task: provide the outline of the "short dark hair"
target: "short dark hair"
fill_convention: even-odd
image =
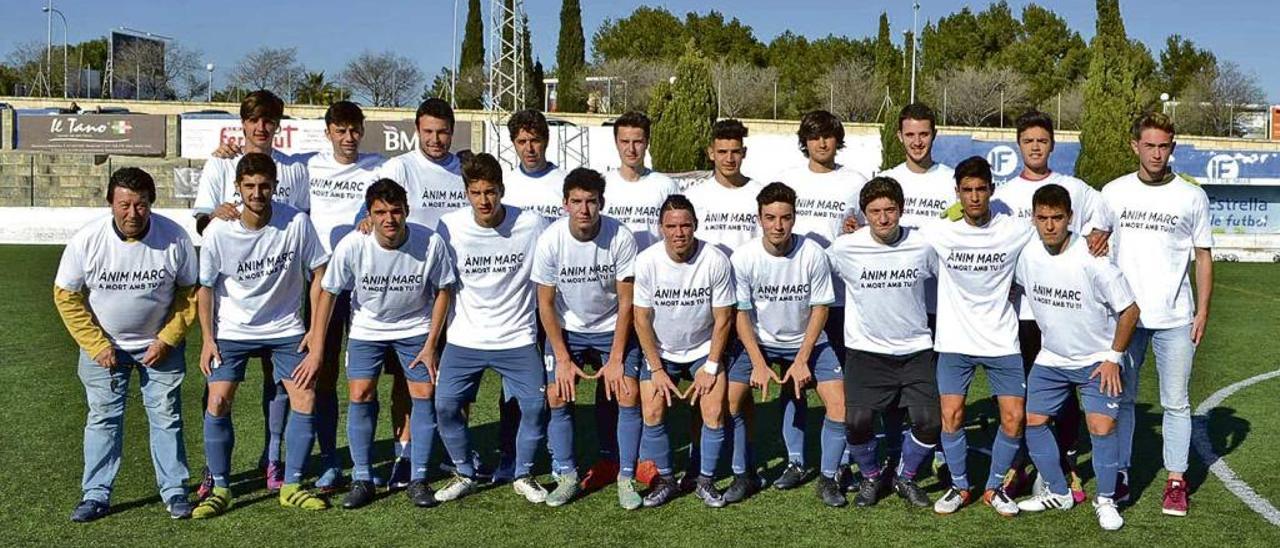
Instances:
[[[284,110],[284,104],[283,100],[270,91],[263,89],[252,92],[245,96],[241,102],[240,109],[240,119],[244,121],[254,118],[265,118],[278,122],[283,118]]]
[[[277,181],[277,169],[274,161],[271,156],[263,153],[252,152],[244,155],[237,163],[235,181],[238,183],[246,177],[257,175],[265,176],[270,180]]]
[[[592,169],[584,167],[578,167],[567,174],[564,180],[563,187],[563,198],[567,200],[571,191],[575,189],[594,193],[599,197],[603,197],[605,192],[606,182],[604,177],[598,172]]]
[[[469,187],[472,183],[482,180],[495,184],[501,193],[506,193],[503,181],[503,170],[499,162],[493,155],[483,152],[468,156],[461,162],[461,172],[465,187]]]
[[[781,182],[772,182],[765,186],[758,194],[756,199],[758,206],[758,212],[766,206],[773,203],[782,202],[791,206],[794,212],[796,201],[796,193],[792,188]]]
[[[1158,129],[1168,133],[1172,136],[1175,134],[1175,127],[1173,121],[1168,115],[1158,112],[1144,112],[1135,119],[1131,128],[1132,138],[1135,141],[1140,140],[1142,132],[1148,129]]]
[[[536,110],[530,109],[526,109],[512,114],[508,121],[509,138],[514,141],[522,129],[531,133],[545,141],[549,140],[549,126],[544,114]]]
[[[660,207],[659,216],[660,225],[664,216],[667,211],[684,210],[688,211],[693,218],[695,229],[697,224],[697,215],[693,204],[684,194],[670,194],[664,201]]]
[[[1030,110],[1019,117],[1016,121],[1016,137],[1020,139],[1023,133],[1028,129],[1037,127],[1043,129],[1049,133],[1051,143],[1054,139],[1054,123],[1052,119],[1048,114],[1035,110]]]
[[[738,119],[726,119],[715,122],[712,128],[712,140],[733,140],[744,141],[748,134],[748,130]]]
[[[365,119],[362,109],[354,102],[344,100],[332,103],[326,111],[324,118],[326,126],[335,125],[346,125],[358,127],[362,127]]]
[[[156,189],[153,177],[145,171],[136,167],[126,167],[116,170],[110,177],[105,197],[108,204],[112,204],[114,189],[119,188],[129,190],[144,196],[149,204],[153,204],[156,199]]]
[[[837,141],[836,150],[844,148],[845,131],[839,118],[826,110],[816,110],[805,114],[802,118],[797,133],[800,150],[806,158],[810,155],[807,146],[807,140],[829,137],[835,137]]]
[[[1063,186],[1056,184],[1048,184],[1041,187],[1034,192],[1032,199],[1032,205],[1033,209],[1043,205],[1062,209],[1068,213],[1072,213],[1072,206],[1069,192]]]
[[[449,103],[439,98],[434,97],[425,100],[420,104],[415,114],[415,128],[423,116],[428,116],[446,121],[450,131],[453,131],[455,124],[455,117],[454,112]]]
[[[861,189],[859,197],[859,209],[864,212],[870,203],[881,198],[887,198],[895,204],[901,212],[905,201],[901,185],[893,177],[879,176],[871,179]]]
[[[614,122],[613,127],[613,132],[616,139],[620,127],[628,127],[639,128],[643,130],[644,137],[648,139],[650,135],[651,121],[644,113],[637,111],[629,111],[618,117]]]
[[[404,207],[407,213],[409,206],[406,190],[399,183],[387,178],[381,178],[376,181],[367,188],[365,195],[365,204],[366,210],[370,210],[375,200],[379,200],[391,205],[399,205]]]
[[[975,155],[964,160],[957,165],[954,171],[954,179],[957,186],[966,178],[978,178],[984,180],[994,191],[993,182],[993,177],[990,165],[984,157]]]
[[[903,126],[903,122],[909,119],[914,120],[921,120],[930,122],[930,131],[936,131],[936,115],[932,109],[923,103],[912,103],[903,107],[900,112],[898,119],[898,130],[901,131]]]

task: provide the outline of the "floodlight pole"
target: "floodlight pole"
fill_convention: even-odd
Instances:
[[[68,83],[67,68],[68,56],[67,52],[68,48],[68,25],[65,16],[60,10],[50,7],[46,7],[41,10],[51,14],[55,13],[61,18],[64,28],[64,37],[63,59],[64,63],[63,70],[63,99],[68,98],[67,83]],[[49,69],[47,73],[51,73],[51,63]],[[47,78],[51,83],[51,75]]]
[[[913,22],[911,40],[911,71],[910,94],[910,102],[915,104],[916,98],[917,47],[918,39],[917,33],[918,19],[920,4],[918,1],[913,3]]]

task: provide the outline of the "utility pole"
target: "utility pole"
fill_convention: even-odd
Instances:
[[[918,42],[918,16],[920,8],[920,4],[918,1],[913,3],[913,24],[911,38],[911,71],[910,94],[910,102],[915,104],[916,98],[916,83],[917,49],[916,45]]]

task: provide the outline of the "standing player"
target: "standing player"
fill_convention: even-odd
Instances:
[[[443,503],[469,494],[477,488],[468,429],[462,406],[473,400],[485,369],[492,369],[502,377],[504,398],[517,400],[521,413],[515,448],[514,489],[532,503],[542,503],[547,493],[532,477],[530,470],[543,435],[542,425],[545,414],[545,377],[536,344],[535,293],[530,278],[537,240],[547,224],[540,215],[501,203],[504,190],[502,168],[494,157],[483,152],[463,162],[463,174],[470,207],[442,215],[438,231],[446,243],[454,262],[457,279],[437,384],[436,400],[440,435],[454,465],[456,476],[434,496]]]
[[[638,249],[642,250],[660,241],[662,236],[658,212],[666,197],[679,192],[679,187],[671,178],[646,166],[645,159],[649,142],[651,121],[643,113],[631,111],[620,116],[614,121],[613,130],[621,167],[605,174],[608,192],[604,214],[619,220],[633,232]]]
[[[367,189],[365,203],[374,228],[372,234],[351,233],[336,246],[325,276],[313,326],[316,343],[341,345],[340,337],[325,337],[336,303],[344,293],[350,295],[352,311],[351,334],[347,349],[349,392],[348,434],[354,466],[352,489],[342,502],[345,509],[359,508],[372,502],[375,493],[371,475],[373,444],[379,406],[376,396],[377,381],[388,352],[395,352],[404,368],[413,405],[409,428],[413,435],[408,496],[417,507],[431,507],[437,502],[425,479],[436,430],[433,380],[442,321],[432,321],[446,317],[449,304],[448,288],[455,279],[444,242],[431,229],[407,223],[408,199],[402,187],[389,179],[380,179]]]
[[[192,517],[207,518],[222,514],[232,505],[229,484],[234,434],[230,415],[235,391],[244,378],[247,357],[257,353],[271,354],[276,382],[282,383],[288,392],[291,411],[285,432],[286,451],[285,478],[279,493],[280,505],[311,510],[326,510],[328,502],[301,489],[300,481],[315,438],[314,386],[321,359],[317,352],[304,359],[304,350],[313,344],[300,315],[307,277],[311,276],[310,293],[317,298],[328,258],[306,214],[286,204],[271,204],[276,181],[275,165],[269,155],[248,152],[237,165],[236,184],[244,202],[237,221],[216,220],[208,226],[201,250],[198,308],[203,338],[200,367],[207,377],[209,394],[204,423],[205,453],[214,486],[210,495],[195,508]]]
[[[1164,514],[1184,517],[1188,508],[1187,487],[1185,479],[1191,432],[1191,410],[1188,391],[1195,350],[1205,334],[1209,313],[1213,278],[1211,248],[1213,244],[1206,194],[1201,188],[1176,176],[1168,166],[1174,147],[1174,127],[1167,115],[1149,112],[1133,123],[1131,146],[1141,162],[1137,171],[1106,184],[1102,196],[1115,216],[1114,259],[1129,282],[1142,310],[1138,329],[1128,350],[1124,382],[1125,391],[1118,423],[1121,440],[1119,502],[1128,498],[1128,481],[1139,374],[1149,344],[1155,352],[1163,419],[1164,465],[1168,473],[1162,504]],[[1195,303],[1187,271],[1189,260],[1195,257]]]
[[[970,501],[971,495],[966,467],[968,445],[963,427],[967,390],[979,365],[983,366],[1000,410],[1000,427],[993,442],[991,463],[983,501],[1002,515],[1016,515],[1018,507],[1000,486],[1019,449],[1023,432],[1025,385],[1017,336],[1017,316],[1008,297],[1018,254],[1035,233],[1030,225],[1006,215],[991,213],[989,201],[993,190],[991,168],[984,158],[974,156],[964,161],[955,169],[955,193],[963,208],[963,221],[935,220],[921,231],[938,256],[938,314],[934,349],[938,354],[937,373],[942,412],[942,443],[953,486],[934,505],[936,513],[952,514]]]
[[[550,417],[547,436],[558,487],[545,500],[550,507],[568,503],[579,491],[574,449],[573,409],[577,378],[592,378],[581,371],[589,363],[599,368],[606,396],[595,403],[600,407],[605,399],[618,399],[622,416],[616,425],[597,422],[600,459],[622,464],[617,472],[619,504],[626,509],[638,508],[642,501],[633,484],[642,425],[638,383],[640,352],[631,335],[636,244],[630,230],[615,219],[600,215],[607,183],[598,172],[580,167],[569,173],[564,182],[564,207],[569,215],[553,223],[540,237],[531,278],[537,285],[539,315],[547,336],[543,355],[546,363]],[[612,426],[617,432],[603,431]]]
[[[845,447],[844,432],[844,400],[839,359],[832,350],[823,329],[827,322],[828,308],[833,301],[830,266],[821,245],[815,241],[792,232],[796,219],[796,193],[784,184],[775,182],[764,187],[757,199],[763,236],[737,249],[732,257],[738,311],[736,317],[737,334],[745,350],[734,360],[728,376],[732,387],[743,385],[759,387],[766,398],[770,380],[781,385],[784,406],[802,399],[803,392],[810,383],[815,383],[826,410],[822,428],[820,477],[816,486],[820,499],[829,506],[840,507],[848,503],[835,479]],[[795,488],[804,478],[804,422],[794,423],[794,411],[789,418],[784,412],[783,436],[787,446],[789,465],[782,479],[790,479],[793,483],[779,488]],[[777,363],[785,370],[780,379],[771,369]]]
[[[1124,350],[1129,346],[1140,312],[1125,278],[1107,257],[1093,257],[1083,239],[1070,230],[1073,215],[1069,191],[1057,184],[1049,184],[1036,191],[1033,197],[1034,222],[1040,238],[1028,244],[1019,256],[1015,277],[1025,291],[1024,301],[1032,308],[1037,322],[1045,327],[1043,344],[1027,381],[1027,415],[1026,438],[1030,455],[1049,486],[1048,490],[1018,504],[1020,510],[1032,512],[1071,508],[1076,502],[1058,462],[1058,447],[1047,421],[1058,412],[1069,394],[1079,388],[1092,441],[1094,470],[1098,483],[1095,511],[1103,530],[1117,530],[1124,525],[1113,500],[1120,443],[1114,432],[1122,388],[1120,366]]]
[[[636,330],[645,359],[640,375],[640,389],[644,418],[642,441],[644,453],[653,458],[658,474],[643,502],[644,507],[656,507],[669,502],[679,490],[673,476],[671,447],[665,421],[667,410],[674,400],[682,397],[674,379],[687,379],[694,382],[688,391],[691,406],[698,402],[701,420],[701,451],[695,493],[708,507],[725,507],[726,500],[716,487],[713,480],[725,436],[723,424],[727,378],[719,363],[725,357],[732,323],[734,299],[730,261],[717,247],[693,237],[698,224],[694,206],[682,195],[671,195],[662,205],[660,215],[664,239],[662,246],[652,246],[637,256],[634,306]]]
[[[443,214],[463,208],[468,205],[461,175],[461,162],[458,156],[451,152],[453,134],[455,127],[455,115],[449,103],[438,98],[430,98],[420,104],[415,114],[415,124],[419,147],[387,160],[379,171],[379,177],[391,179],[405,188],[410,201],[410,215],[408,222],[434,229]]]
[[[938,258],[919,230],[898,225],[904,201],[901,186],[889,177],[875,177],[860,191],[860,207],[868,227],[839,237],[827,251],[834,272],[844,280],[847,293],[845,336],[847,348],[844,380],[847,440],[862,477],[854,503],[860,507],[875,505],[887,484],[877,456],[877,444],[874,431],[874,414],[905,407],[912,422],[911,430],[902,434],[901,455],[889,455],[899,463],[892,484],[896,493],[914,507],[929,507],[929,498],[914,480],[921,464],[932,455],[940,436],[940,410],[932,338],[928,324],[925,281],[934,276]]]
[[[112,214],[79,230],[64,251],[54,283],[54,301],[63,322],[81,350],[78,371],[87,396],[89,411],[84,433],[84,467],[81,501],[71,515],[72,522],[89,522],[105,516],[122,457],[124,414],[131,370],[136,367],[150,431],[150,448],[161,499],[174,519],[189,518],[192,509],[183,484],[188,477],[181,413],[181,387],[185,374],[185,333],[194,320],[197,259],[192,243],[182,226],[150,211],[157,194],[152,176],[138,168],[122,168],[111,175],[105,196]]]
[[[566,173],[546,159],[546,151],[549,141],[549,126],[543,113],[535,110],[523,110],[513,114],[508,121],[509,135],[519,161],[516,169],[509,171],[505,176],[508,192],[504,199],[509,205],[536,212],[546,218],[550,222],[563,216],[562,188]]]

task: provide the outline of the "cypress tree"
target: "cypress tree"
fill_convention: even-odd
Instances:
[[[716,116],[716,102],[710,62],[696,49],[693,40],[688,40],[684,53],[677,62],[674,84],[662,83],[654,87],[650,105],[650,114],[653,121],[650,150],[656,170],[668,172],[680,172],[709,168],[709,163],[705,151]]]
[[[525,99],[524,98],[525,108],[530,108],[542,110],[544,105],[544,85],[541,63],[535,63],[531,44],[531,34],[529,28],[527,14],[522,19],[523,33],[523,56]]]
[[[1134,169],[1134,160],[1129,144],[1129,129],[1131,121],[1141,108],[1138,77],[1129,57],[1132,47],[1127,39],[1117,0],[1097,0],[1097,21],[1096,34],[1090,45],[1090,61],[1084,91],[1084,103],[1081,128],[1081,151],[1075,166],[1075,175],[1096,188],[1100,188],[1108,182]]]
[[[562,112],[582,112],[586,110],[585,73],[585,41],[581,17],[581,9],[579,0],[564,0],[560,14],[560,30],[556,58],[556,75],[559,80],[557,87],[557,109]]]
[[[484,37],[480,0],[469,0],[463,40],[457,69],[460,82],[458,86],[458,96],[455,101],[458,108],[473,109],[482,108],[481,95],[485,87],[482,83],[473,80],[482,79],[485,64]]]
[[[888,169],[905,161],[905,152],[896,135],[898,128],[897,118],[898,112],[906,102],[902,87],[902,64],[903,54],[893,45],[889,20],[886,13],[882,12],[880,17],[878,34],[874,47],[874,73],[878,94],[883,91],[881,116],[883,121],[881,130],[882,160],[881,169]],[[892,99],[892,103],[884,99]]]

